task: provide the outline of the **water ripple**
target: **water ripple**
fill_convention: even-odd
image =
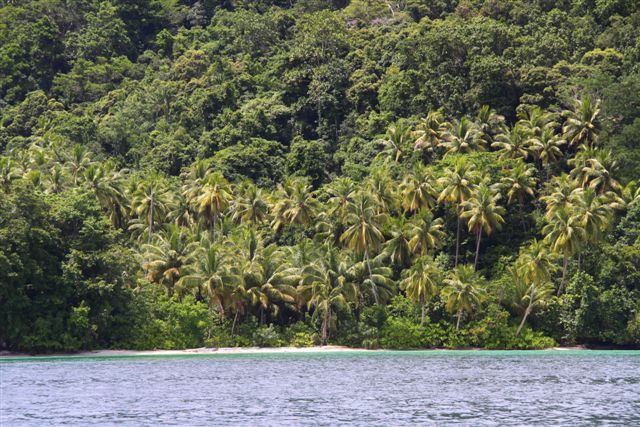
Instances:
[[[428,424],[445,425],[640,425],[640,353],[606,357],[596,352],[584,352],[571,357],[558,353],[496,353],[491,355],[460,353],[388,353],[381,354],[257,355],[249,357],[213,357],[52,361],[31,360],[17,363],[0,363],[0,426],[79,425],[190,425],[394,425]]]

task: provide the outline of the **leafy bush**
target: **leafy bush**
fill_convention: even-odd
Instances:
[[[253,345],[260,347],[281,347],[285,345],[285,341],[279,332],[274,328],[273,323],[268,326],[260,326],[253,334]]]

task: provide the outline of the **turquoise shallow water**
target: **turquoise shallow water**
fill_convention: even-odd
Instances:
[[[0,426],[89,425],[398,425],[423,424],[448,425],[640,425],[640,351],[530,351],[526,352],[478,351],[428,351],[424,352],[369,352],[218,355],[12,358],[0,360]]]

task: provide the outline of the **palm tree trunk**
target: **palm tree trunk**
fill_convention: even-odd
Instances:
[[[530,292],[529,303],[526,309],[522,319],[516,332],[516,337],[518,337],[525,323],[528,316],[531,312],[532,311],[534,292],[533,293],[534,288],[533,287],[528,291]]]
[[[372,270],[371,268],[369,255],[367,249],[365,249],[365,257],[370,279],[372,276]],[[372,280],[371,283],[372,292],[374,297],[374,301],[376,305],[379,304],[378,293],[377,295],[377,290]]]
[[[563,293],[565,280],[567,271],[568,261],[568,257],[566,253],[565,252],[563,259],[563,267],[561,283],[557,293],[558,297],[559,296]]]
[[[519,212],[521,219],[521,225],[522,223],[524,233],[528,232],[527,231],[527,230],[524,213],[524,203],[522,195],[519,195]]]
[[[150,244],[152,239],[152,234],[154,223],[154,206],[153,197],[152,195],[150,202],[149,226],[148,240]]]
[[[476,252],[475,257],[474,266],[474,270],[477,271],[477,268],[479,256],[480,242],[481,242],[482,228],[479,228],[477,234]]]
[[[421,307],[421,320],[420,327],[423,327],[425,319],[425,313],[426,307],[424,295],[421,295],[420,299]]]
[[[456,249],[454,267],[457,267],[458,264],[459,252],[460,228],[461,219],[460,216],[460,206],[459,203],[457,209],[456,207],[457,219],[457,223],[456,244]]]
[[[239,311],[237,309],[236,311],[232,325],[231,334],[232,338],[233,337],[235,333],[235,329],[237,321]]]
[[[457,319],[456,326],[456,330],[459,330],[460,320],[461,322],[462,309],[459,309],[457,313]]]
[[[328,332],[331,313],[329,308],[328,307],[323,318],[322,331],[322,344],[325,345],[327,344],[328,336]]]

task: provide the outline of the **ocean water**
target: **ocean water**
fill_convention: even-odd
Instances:
[[[427,351],[423,352],[363,352],[236,355],[198,355],[163,357],[98,357],[15,359],[0,359],[0,426],[98,425],[139,426],[175,425],[180,426],[348,425],[381,426],[419,425],[621,425],[640,426],[640,352],[626,351]]]

